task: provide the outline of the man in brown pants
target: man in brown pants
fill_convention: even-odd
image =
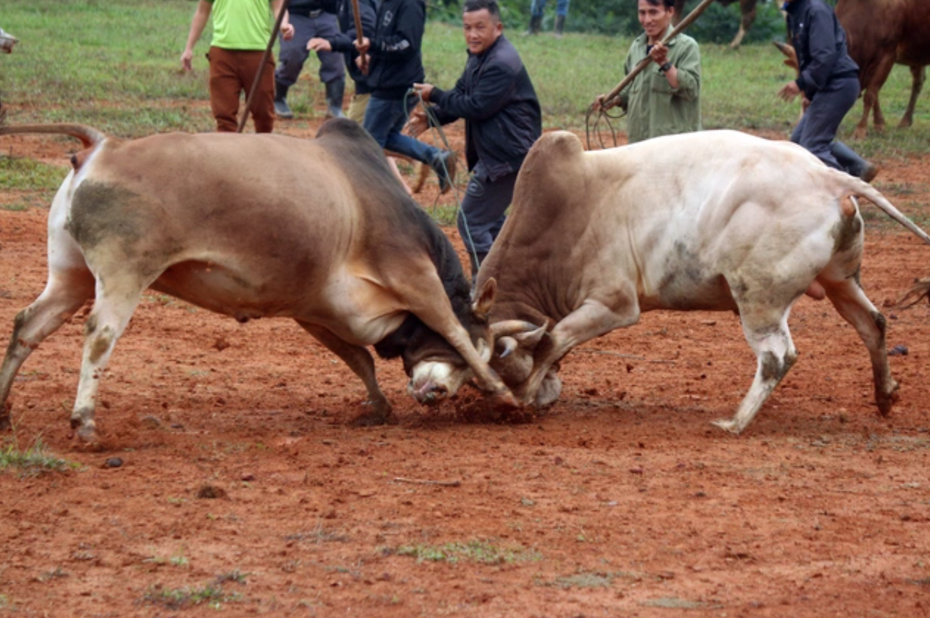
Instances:
[[[207,55],[210,65],[210,77],[209,82],[211,106],[219,132],[236,132],[238,128],[238,112],[240,96],[244,91],[247,96],[257,74],[271,33],[272,16],[268,10],[268,0],[199,0],[191,25],[186,47],[181,58],[183,70],[192,71],[193,49],[212,13],[214,25],[214,31],[210,49]],[[271,132],[274,124],[274,59],[269,56],[259,88],[254,97],[250,110],[257,133]],[[281,25],[281,35],[286,41],[293,37],[294,31],[286,16]],[[281,9],[283,0],[269,0],[276,17]]]

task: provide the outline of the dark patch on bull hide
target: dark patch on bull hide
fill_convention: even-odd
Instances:
[[[6,358],[11,358],[18,346],[19,333],[25,323],[27,310],[24,309],[17,314],[14,319],[13,329],[8,346],[6,354]]]
[[[771,352],[766,352],[762,355],[761,364],[761,375],[764,380],[770,380],[779,381],[784,374],[784,367],[782,362],[776,355]]]
[[[69,219],[66,224],[66,229],[84,249],[97,247],[102,241],[118,238],[124,248],[138,242],[145,233],[146,227],[137,204],[141,197],[123,187],[87,180],[80,185],[74,194]]]
[[[859,237],[862,227],[861,219],[856,215],[849,217],[844,217],[839,220],[832,231],[832,235],[834,239],[834,253],[842,253],[847,251],[854,247]]]

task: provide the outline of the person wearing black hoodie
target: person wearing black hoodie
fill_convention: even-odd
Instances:
[[[799,94],[803,94],[805,105],[803,116],[791,134],[791,140],[807,149],[829,166],[841,170],[870,182],[878,172],[878,167],[864,160],[850,148],[835,138],[841,122],[858,98],[860,87],[858,76],[859,68],[847,52],[846,35],[832,8],[822,0],[786,0],[783,8],[786,13],[788,35],[798,59],[798,77],[781,88],[778,95],[786,101],[791,101]]]
[[[416,103],[416,98],[410,91],[414,83],[424,81],[425,74],[422,63],[421,46],[426,17],[424,0],[385,0],[378,9],[374,32],[355,45],[368,67],[367,83],[371,91],[363,125],[381,147],[427,164],[435,171],[439,179],[440,190],[443,194],[450,189],[455,175],[455,156],[451,151],[439,149],[402,133],[410,111]]]
[[[434,104],[431,109],[442,124],[463,118],[466,125],[466,157],[469,170],[473,170],[458,218],[458,227],[469,254],[474,275],[503,226],[506,210],[511,203],[518,172],[529,150],[541,134],[541,110],[534,87],[518,52],[505,36],[496,0],[465,0],[463,19],[468,54],[465,70],[452,90],[442,90],[430,84],[415,84],[424,100]],[[426,129],[426,115],[418,112],[410,121],[410,132],[417,135]]]

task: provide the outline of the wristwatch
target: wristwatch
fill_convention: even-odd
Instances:
[[[659,72],[664,74],[665,73],[672,68],[673,64],[669,61],[666,61],[665,63],[660,66],[658,70]]]

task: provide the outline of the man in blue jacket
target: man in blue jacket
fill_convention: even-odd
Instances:
[[[790,140],[803,146],[829,166],[843,170],[868,182],[879,172],[876,166],[865,161],[843,143],[835,140],[840,123],[858,98],[860,87],[858,76],[859,67],[848,54],[845,33],[831,7],[821,0],[787,0],[783,7],[786,12],[788,35],[797,55],[799,75],[797,79],[785,85],[779,92],[780,97],[789,102],[803,92],[806,108],[800,121],[792,133]]]
[[[541,134],[541,110],[534,87],[517,51],[504,35],[497,0],[465,0],[463,20],[468,53],[465,70],[453,89],[445,91],[430,84],[415,84],[425,101],[433,103],[432,109],[442,124],[463,118],[466,125],[466,157],[469,170],[474,171],[462,203],[458,221],[459,230],[471,258],[473,275],[489,251],[505,220],[505,212],[511,203],[517,174],[529,150]],[[426,114],[417,114],[411,119],[410,132],[418,135],[427,128]]]
[[[443,194],[451,188],[455,173],[455,156],[451,151],[442,150],[401,133],[416,102],[415,94],[408,94],[414,83],[423,81],[425,74],[422,63],[421,46],[426,17],[424,0],[384,0],[378,11],[374,31],[355,45],[368,67],[367,83],[371,91],[363,125],[381,147],[430,165],[439,178],[440,190]]]

